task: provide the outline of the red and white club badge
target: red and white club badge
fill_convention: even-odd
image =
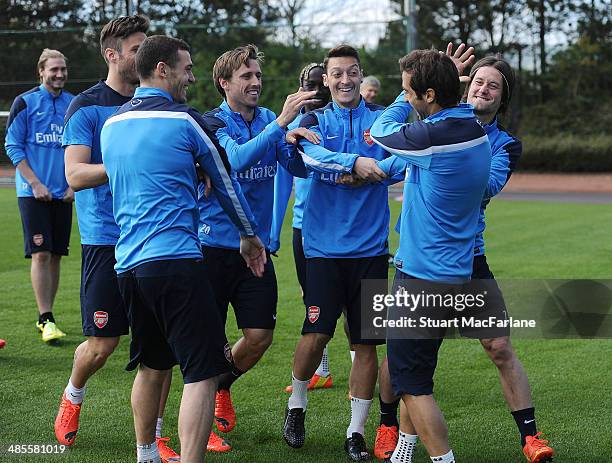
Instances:
[[[35,246],[40,246],[42,245],[44,241],[44,237],[43,234],[35,234],[32,236],[32,240]]]
[[[317,306],[309,306],[307,312],[307,316],[310,323],[314,323],[318,320],[320,313],[320,308]]]
[[[233,362],[233,358],[231,348],[232,347],[228,344],[230,343],[226,343],[224,347],[224,353],[226,360],[230,363],[232,363]]]
[[[365,142],[370,146],[371,146],[374,144],[374,140],[372,138],[370,134],[370,129],[368,129],[364,131],[363,136]]]
[[[104,328],[107,325],[109,317],[107,312],[103,311],[95,311],[93,315],[94,322],[96,326],[100,329]]]

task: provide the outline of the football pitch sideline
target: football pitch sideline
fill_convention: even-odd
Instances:
[[[68,334],[58,345],[44,345],[35,327],[37,312],[29,278],[29,262],[23,258],[23,240],[14,189],[0,189],[0,338],[7,339],[7,346],[0,351],[0,462],[96,462],[131,463],[135,462],[135,439],[129,398],[133,375],[123,370],[128,358],[128,341],[126,337],[104,367],[90,379],[82,410],[79,431],[74,447],[59,455],[19,455],[6,453],[10,445],[28,444],[55,445],[53,423],[61,395],[70,374],[73,352],[82,339],[79,298],[80,243],[74,219],[70,256],[63,259],[61,280],[54,311],[59,327]],[[288,447],[282,437],[282,426],[287,397],[283,387],[290,383],[292,356],[304,316],[291,250],[291,218],[286,219],[278,258],[274,258],[279,288],[278,320],[273,344],[258,365],[237,382],[231,390],[238,418],[236,429],[226,436],[235,449],[229,454],[208,454],[207,462],[347,462],[342,446],[350,416],[350,405],[347,398],[350,361],[347,342],[340,324],[330,345],[330,367],[334,382],[332,389],[310,393],[306,423],[307,441],[299,451]],[[612,462],[612,340],[514,340],[514,346],[530,378],[539,428],[555,449],[557,463]],[[487,210],[487,259],[497,278],[557,278],[612,279],[612,206],[603,204],[572,204],[533,202],[493,201]],[[449,425],[450,441],[459,463],[518,463],[524,461],[514,420],[506,407],[495,368],[476,340],[447,340],[441,349],[435,393]],[[177,420],[181,389],[180,373],[176,370],[164,422],[164,432],[178,451]],[[375,397],[366,429],[366,440],[371,450],[378,421],[378,405]],[[228,337],[235,342],[239,335],[231,315],[227,327]],[[401,203],[391,200],[391,223],[397,220]],[[420,443],[414,462],[430,462]],[[391,250],[397,247],[398,235],[391,231]]]

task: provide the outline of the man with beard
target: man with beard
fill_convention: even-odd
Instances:
[[[39,313],[37,325],[44,342],[54,341],[66,335],[56,326],[52,310],[59,283],[61,256],[68,255],[72,218],[72,203],[75,195],[66,182],[62,147],[63,119],[73,95],[63,89],[68,75],[65,56],[57,50],[44,49],[38,61],[37,66],[41,84],[17,97],[12,104],[7,124],[5,144],[6,152],[16,169],[16,188],[24,235],[25,258],[31,258],[31,281]]]
[[[263,56],[254,45],[247,45],[225,52],[216,60],[213,70],[213,78],[215,86],[224,99],[220,106],[204,115],[207,127],[213,134],[211,138],[227,155],[232,169],[259,225],[258,235],[269,253],[269,244],[273,205],[274,184],[278,163],[294,175],[304,177],[307,173],[301,158],[292,154],[284,140],[288,126],[296,117],[302,107],[315,103],[315,91],[299,91],[288,96],[278,117],[269,109],[258,106],[262,85],[261,63]],[[230,432],[236,424],[236,416],[229,389],[241,375],[253,368],[271,344],[276,321],[277,291],[276,277],[272,261],[268,258],[263,278],[255,278],[244,263],[239,253],[239,235],[215,195],[204,196],[201,185],[200,199],[200,227],[199,234],[205,258],[210,270],[208,275],[224,322],[227,318],[228,305],[232,304],[239,328],[244,335],[232,347],[233,370],[221,376],[216,397],[215,422],[221,432]],[[211,451],[230,451],[230,445],[213,433],[209,445]],[[308,131],[298,128],[304,135]]]
[[[130,100],[139,81],[135,66],[135,56],[148,31],[149,21],[145,16],[136,15],[116,18],[103,27],[100,38],[101,53],[108,66],[107,78],[77,96],[69,107],[66,119],[64,138],[66,174],[68,182],[75,191],[77,213],[82,245],[81,289],[81,305],[83,333],[88,339],[78,346],[75,352],[73,369],[62,399],[55,423],[55,431],[58,441],[65,445],[72,445],[76,436],[81,407],[88,379],[103,366],[118,345],[121,335],[128,335],[129,327],[126,310],[120,294],[114,269],[115,261],[115,247],[120,232],[113,216],[112,201],[100,146],[100,133],[105,122],[118,108]],[[168,374],[159,410],[157,443],[163,461],[175,461],[179,456],[166,445],[168,438],[161,438],[161,421],[171,378]]]
[[[211,429],[218,376],[230,369],[231,352],[207,277],[198,236],[197,170],[201,169],[209,178],[221,207],[238,230],[242,257],[254,275],[262,277],[266,260],[265,248],[256,234],[256,222],[235,178],[231,176],[227,156],[213,141],[202,117],[196,110],[185,105],[187,88],[195,82],[189,46],[181,40],[163,35],[146,38],[136,54],[136,68],[141,82],[133,98],[105,122],[100,137],[103,160],[109,180],[114,216],[120,231],[115,251],[119,289],[128,309],[131,332],[131,357],[127,370],[138,368],[131,395],[139,463],[160,463],[155,441],[155,421],[164,381],[169,370],[178,362],[182,373],[184,385],[178,423],[182,462],[199,463],[204,460],[205,445]]]

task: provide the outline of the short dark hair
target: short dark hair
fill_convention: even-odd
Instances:
[[[110,48],[121,52],[121,44],[122,40],[135,33],[141,32],[147,34],[150,25],[150,21],[146,16],[140,15],[135,15],[131,16],[123,16],[113,19],[103,27],[100,36],[100,47],[102,56],[105,58],[105,49]]]
[[[327,68],[328,64],[330,58],[341,57],[350,57],[355,58],[360,65],[360,60],[358,51],[353,47],[347,44],[341,44],[329,50],[329,51],[324,59],[323,65],[324,67],[324,71],[327,72]]]
[[[400,71],[411,74],[411,78],[410,85],[415,92],[419,97],[425,94],[428,88],[432,88],[435,92],[436,102],[444,108],[456,106],[460,100],[460,84],[458,72],[456,66],[450,58],[436,50],[415,50],[403,57],[399,61]]]
[[[226,80],[231,79],[233,72],[239,69],[243,64],[247,66],[250,60],[254,60],[261,64],[263,60],[263,53],[259,51],[257,46],[253,44],[249,44],[225,52],[220,56],[217,59],[213,67],[213,78],[214,84],[219,93],[225,98],[225,92],[219,82],[220,77]]]
[[[179,50],[190,51],[189,45],[181,39],[160,35],[156,35],[146,38],[140,46],[135,58],[136,69],[141,80],[149,78],[152,74],[159,62],[164,62],[173,69],[178,63],[178,54]]]
[[[503,113],[508,109],[515,85],[515,74],[509,63],[499,55],[488,56],[481,59],[474,64],[469,74],[470,80],[470,84],[479,68],[485,67],[492,67],[501,73],[503,82],[502,85],[503,89],[501,103],[498,113]],[[466,90],[466,96],[469,87]]]

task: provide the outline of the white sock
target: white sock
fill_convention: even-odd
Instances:
[[[455,463],[455,460],[452,449],[449,452],[444,455],[436,457],[430,457],[432,462],[441,463]]]
[[[399,436],[398,442],[391,458],[391,463],[412,463],[412,460],[418,437],[417,435],[413,435],[404,433],[400,431]]]
[[[83,403],[84,396],[86,389],[86,385],[81,388],[77,388],[72,384],[70,379],[67,386],[65,389],[65,393],[66,397],[72,404],[77,405]]]
[[[322,359],[315,373],[316,374],[320,376],[325,377],[329,376],[330,372],[329,371],[329,364],[328,353],[327,344],[324,349]]]
[[[296,379],[292,373],[292,393],[289,399],[288,404],[289,409],[302,408],[305,412],[307,405],[307,387],[310,381],[311,380],[307,380],[303,381]]]
[[[350,349],[351,362],[353,363],[355,358],[355,351],[351,350]]]
[[[155,434],[156,439],[162,437],[161,430],[162,432],[163,421],[163,417],[159,417],[157,418]]]
[[[372,400],[360,399],[352,396],[351,401],[351,421],[347,430],[347,438],[350,438],[355,431],[363,436],[364,436],[364,429],[368,416],[370,407],[372,403]]]
[[[154,440],[153,443],[149,444],[136,445],[137,451],[137,463],[162,463],[157,445]]]

